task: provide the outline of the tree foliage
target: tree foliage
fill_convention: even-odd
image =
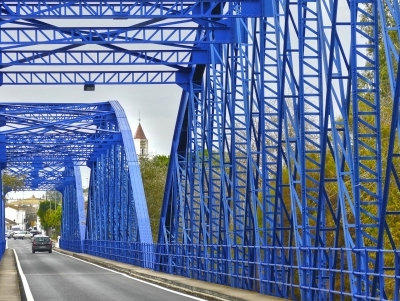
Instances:
[[[389,138],[391,134],[391,128],[393,108],[393,98],[392,91],[394,87],[390,80],[390,70],[397,70],[397,59],[391,51],[387,52],[388,45],[385,45],[383,34],[387,35],[397,56],[400,50],[400,43],[398,37],[397,30],[394,30],[398,25],[392,15],[388,5],[392,5],[394,1],[388,1],[383,4],[384,12],[385,16],[380,17],[385,21],[387,28],[392,28],[392,30],[383,29],[380,22],[378,29],[379,44],[378,45],[378,63],[380,67],[380,71],[378,75],[379,83],[380,119],[382,159],[382,184],[386,180],[384,171],[388,168],[387,164],[387,160],[389,149]],[[386,219],[387,227],[383,241],[383,249],[390,250],[397,249],[400,244],[400,226],[398,215],[387,215]],[[400,208],[398,200],[400,196],[399,188],[396,183],[393,174],[390,180],[390,186],[386,211],[389,212],[399,212]],[[383,259],[383,264],[387,267],[393,267],[395,263],[394,253],[389,252],[384,254]],[[389,297],[393,297],[394,279],[385,279],[385,286],[386,293]],[[400,171],[400,157],[394,156],[392,163],[393,170]],[[380,216],[378,210],[384,209],[377,206],[370,206],[369,210],[376,216]],[[368,35],[372,36],[374,28],[371,26],[364,26],[363,29]],[[367,233],[373,237],[378,235],[378,228],[370,228]],[[369,79],[374,79],[375,73],[371,72],[364,72],[364,76]],[[398,141],[394,146],[393,153],[397,154],[400,153],[400,149]],[[371,218],[363,216],[363,224],[367,224],[371,222]],[[374,59],[373,49],[369,48],[367,53],[370,58]],[[369,4],[365,7],[367,12],[372,13],[373,5]],[[369,99],[374,95],[371,93],[365,93],[364,98]],[[365,18],[361,20],[366,24],[368,20]],[[388,274],[393,274],[393,271],[389,269]],[[362,88],[371,88],[365,84]],[[375,141],[371,140],[369,144],[373,145]],[[360,102],[361,107],[366,105]],[[393,66],[389,66],[392,61]],[[392,60],[388,59],[391,55]],[[368,246],[368,240],[365,245]],[[376,254],[372,254],[372,257]]]
[[[40,219],[41,225],[44,230],[55,229],[55,236],[59,235],[60,231],[61,223],[62,211],[62,207],[55,202],[53,201],[44,201],[39,204],[39,210],[38,208],[37,214]]]
[[[6,172],[5,171],[2,175],[2,182],[4,189],[5,193],[9,192],[10,191],[17,191],[18,189],[19,188],[24,186],[25,182],[25,176],[18,176],[12,175]]]
[[[48,201],[42,201],[44,202],[40,202],[38,212],[37,210],[37,214],[40,219],[41,224],[43,229],[47,230],[49,227],[49,225],[47,224],[45,216],[47,211],[49,210],[50,206],[50,202]]]
[[[50,228],[55,230],[53,233],[54,236],[58,236],[60,233],[61,226],[62,208],[61,206],[57,206],[55,210],[50,209],[46,211],[45,218],[46,224],[48,225],[48,229],[50,229]]]
[[[160,155],[156,155],[158,156],[150,157],[144,156],[140,157],[140,166],[143,184],[148,208],[150,221],[153,235],[153,240],[156,240],[158,236],[158,230],[161,211],[164,193],[166,177],[168,168],[169,160],[169,156]]]

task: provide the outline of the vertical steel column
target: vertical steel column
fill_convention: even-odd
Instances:
[[[328,224],[324,243],[326,247],[338,248],[340,233],[342,226],[340,223],[343,203],[342,199],[341,188],[342,182],[345,178],[340,175],[344,172],[344,166],[343,162],[345,157],[338,149],[342,147],[346,148],[346,142],[348,137],[343,133],[347,126],[343,121],[347,119],[346,103],[344,101],[346,93],[345,88],[346,81],[349,82],[349,75],[341,69],[349,65],[347,59],[340,50],[342,46],[338,33],[344,30],[340,26],[347,26],[350,24],[343,21],[339,27],[338,21],[339,7],[338,9],[339,1],[335,0],[328,3],[324,1],[321,6],[322,14],[326,16],[319,28],[322,35],[325,48],[323,55],[324,70],[326,70],[326,75],[324,84],[326,88],[325,101],[324,105],[325,109],[323,123],[323,127],[321,130],[323,151],[321,153],[321,162],[325,162],[334,158],[336,162],[336,170],[332,172],[328,170],[327,164],[322,164],[321,174],[320,179],[325,175],[325,185],[320,185],[319,190],[320,196],[324,194],[328,210],[324,211],[330,216],[330,228]],[[338,262],[346,259],[337,257],[341,254],[334,248],[333,251],[328,253],[329,265],[324,266],[335,270],[339,264]],[[328,196],[326,185],[331,185],[337,181],[338,192],[339,197],[335,200]],[[336,287],[336,274],[331,272],[325,281],[329,281],[328,287],[333,291]],[[339,106],[339,112],[344,116],[343,120],[335,114],[335,106]],[[327,176],[327,172],[336,173],[337,180],[331,176]],[[333,294],[331,293],[328,298],[334,298]],[[321,216],[321,211],[317,213]],[[350,261],[349,266],[353,265]],[[314,257],[314,265],[316,258]]]
[[[87,228],[86,239],[91,240],[100,240],[100,236],[99,231],[100,229],[99,224],[101,224],[99,210],[100,205],[97,196],[98,191],[97,178],[98,171],[97,168],[97,162],[92,161],[87,164],[91,171],[90,175],[90,179],[88,197],[87,221]]]
[[[139,221],[145,218],[137,216],[137,206],[147,206],[143,199],[135,202],[134,190],[144,189],[140,182],[132,182],[132,167],[126,156],[135,151],[131,149],[134,141],[128,142],[133,136],[126,135],[125,139],[126,145],[120,142],[103,149],[90,164],[91,172],[88,204],[87,237],[93,247],[89,252],[95,255],[116,260],[120,260],[142,266],[151,266],[153,262],[151,248],[147,248],[151,242],[141,241]],[[103,123],[100,128],[112,131],[121,131],[120,126],[126,127],[122,110],[117,103],[113,103],[121,119]],[[119,247],[122,243],[125,247],[124,251]],[[148,215],[145,221],[149,222]]]
[[[301,145],[300,140],[302,137],[299,133],[301,125],[299,102],[299,90],[300,80],[296,75],[298,66],[301,44],[300,46],[298,39],[304,33],[299,31],[298,22],[302,12],[298,10],[297,2],[281,1],[283,19],[280,20],[283,34],[282,57],[282,70],[279,81],[280,99],[278,110],[278,120],[283,119],[283,124],[280,129],[278,139],[283,150],[279,154],[279,158],[278,167],[284,164],[283,168],[282,177],[287,176],[287,183],[289,187],[289,193],[281,185],[283,198],[288,198],[290,201],[290,213],[291,217],[289,223],[291,229],[290,236],[284,238],[291,242],[285,242],[290,246],[294,245],[296,248],[292,255],[296,257],[291,259],[291,263],[296,262],[300,268],[296,271],[298,274],[299,284],[303,284],[308,282],[308,270],[303,268],[308,264],[306,249],[299,249],[304,245],[303,237],[306,242],[310,239],[307,235],[306,231],[307,227],[306,223],[308,219],[303,215],[307,213],[307,208],[303,201],[301,193],[304,193],[305,187],[301,189],[302,181],[301,156],[305,156],[299,152]],[[306,300],[309,292],[300,288],[301,299]],[[298,288],[294,290],[298,293]]]
[[[128,238],[132,237],[130,229],[128,226],[129,221],[132,220],[131,216],[135,216],[134,214],[130,214],[129,206],[125,204],[131,204],[131,201],[129,200],[131,187],[129,179],[129,174],[126,162],[126,159],[123,152],[123,148],[121,145],[119,148],[120,155],[119,153],[119,160],[120,164],[118,174],[120,180],[116,182],[119,183],[120,187],[119,208],[121,215],[121,222],[119,226],[119,235],[122,241],[128,241]]]
[[[5,221],[6,223],[5,216],[5,204],[4,200],[5,200],[3,193],[4,193],[3,189],[2,180],[3,180],[2,175],[3,173],[1,165],[0,167],[0,198],[1,196],[0,205],[0,231],[3,231],[0,233],[5,233]],[[2,234],[2,236],[0,238],[0,261],[5,251],[6,243],[4,234]]]
[[[81,252],[84,252],[84,244],[86,229],[86,221],[84,205],[84,200],[82,184],[82,179],[80,170],[79,166],[74,165],[73,170],[75,182],[74,184],[75,188],[76,195],[75,195],[77,206],[77,211],[78,219],[79,236],[80,242],[81,248],[80,246]]]
[[[211,63],[206,70],[204,90],[203,96],[208,107],[206,121],[209,129],[205,133],[205,146],[208,151],[206,158],[206,164],[208,165],[207,176],[203,180],[209,179],[208,203],[207,207],[208,217],[207,224],[209,225],[210,233],[206,244],[210,247],[210,264],[206,267],[214,277],[210,277],[206,280],[218,283],[226,283],[227,279],[226,275],[230,275],[232,271],[232,266],[230,263],[232,259],[232,255],[230,251],[232,247],[232,239],[230,235],[230,217],[233,216],[228,204],[232,202],[228,190],[229,183],[228,179],[231,168],[230,158],[227,155],[229,148],[228,135],[230,127],[229,117],[229,113],[227,109],[227,103],[229,103],[230,84],[226,78],[227,72],[227,65],[226,61],[227,53],[227,46],[215,45],[210,45]],[[208,38],[212,39],[211,34]],[[215,262],[219,264],[212,264]]]
[[[124,148],[124,154],[129,173],[129,180],[131,187],[130,192],[132,196],[129,199],[132,205],[130,206],[132,216],[136,226],[134,235],[138,234],[137,241],[141,243],[143,248],[142,250],[142,263],[144,267],[151,268],[154,264],[154,255],[152,247],[153,241],[150,224],[146,200],[145,197],[138,159],[135,150],[133,142],[133,137],[127,119],[123,110],[119,103],[115,101],[111,101],[110,103],[115,113],[116,118],[119,130],[121,134]]]
[[[181,133],[185,132],[188,125],[188,105],[190,92],[184,90],[182,94],[171,148],[171,153],[166,182],[162,208],[161,210],[157,254],[156,269],[170,273],[174,273],[176,257],[172,254],[176,254],[175,249],[177,243],[189,244],[189,235],[183,235],[181,243],[178,239],[179,234],[182,230],[183,222],[182,217],[179,211],[181,207],[180,205],[186,201],[184,190],[186,179],[185,172],[188,136]]]
[[[297,121],[298,127],[294,128],[299,144],[297,154],[299,161],[299,184],[301,203],[301,207],[294,212],[295,219],[302,220],[300,229],[301,243],[297,245],[302,247],[301,254],[298,259],[302,267],[306,268],[300,283],[305,287],[324,288],[327,279],[325,271],[317,269],[326,267],[326,261],[329,256],[326,252],[317,250],[311,251],[306,247],[326,247],[326,226],[327,222],[326,201],[324,192],[325,176],[322,160],[326,151],[326,144],[322,145],[325,140],[323,129],[323,107],[322,62],[322,40],[323,32],[322,15],[320,3],[316,1],[301,1],[298,5],[298,12],[299,74],[298,78],[299,82],[298,102],[294,107],[294,117]],[[325,300],[325,292],[303,289],[302,295],[307,294],[307,298],[315,300]]]
[[[0,233],[5,233],[5,196],[6,192],[4,191],[3,178],[3,170],[6,166],[7,159],[6,148],[6,135],[0,133],[0,199],[1,197],[0,204]],[[5,238],[3,234],[1,234],[0,241],[0,261],[4,253],[6,245]],[[0,115],[0,127],[5,126],[6,124],[6,118],[4,115]],[[5,107],[0,105],[0,113],[5,113]]]
[[[86,223],[84,213],[84,205],[82,185],[79,166],[73,166],[71,167],[67,166],[64,171],[65,183],[63,187],[57,188],[62,191],[63,198],[62,203],[63,212],[62,217],[62,223],[60,245],[61,247],[74,252],[83,252],[84,250],[85,229]],[[68,161],[72,163],[70,159]]]
[[[279,163],[282,158],[280,137],[282,130],[282,118],[279,114],[279,109],[283,101],[280,93],[279,82],[282,72],[282,64],[281,51],[283,40],[282,31],[279,14],[282,10],[282,5],[280,1],[275,1],[272,6],[273,16],[262,18],[260,22],[258,35],[257,29],[258,25],[254,24],[255,38],[259,38],[254,49],[254,55],[258,61],[253,69],[252,95],[251,99],[252,103],[251,107],[253,111],[251,115],[253,128],[250,133],[254,138],[253,164],[255,188],[256,202],[255,210],[259,227],[259,245],[268,247],[273,246],[289,246],[291,240],[284,239],[291,236],[289,209],[283,201],[282,192],[282,162]],[[265,264],[260,273],[265,283],[261,283],[260,291],[267,294],[288,297],[289,287],[278,284],[273,286],[273,282],[289,284],[292,280],[286,267],[289,262],[286,249],[261,249],[260,261]]]
[[[122,230],[121,224],[125,220],[121,210],[121,175],[122,171],[121,164],[121,157],[122,153],[121,151],[122,147],[119,145],[114,145],[112,151],[113,149],[113,157],[114,163],[112,164],[113,168],[113,174],[112,176],[114,180],[114,189],[113,193],[114,203],[113,213],[114,227],[114,231],[113,236],[115,241],[123,241],[123,238],[121,234],[121,228]]]
[[[375,250],[380,239],[377,235],[376,229],[379,225],[378,213],[383,209],[381,205],[382,195],[382,162],[381,149],[379,73],[378,30],[378,18],[376,2],[356,0],[358,1],[350,1],[351,17],[351,41],[352,45],[350,57],[351,79],[352,88],[351,93],[351,106],[352,138],[354,171],[352,178],[352,183],[354,214],[354,227],[355,233],[353,237],[354,246],[357,250],[355,252],[357,276],[356,289],[355,293],[360,296],[369,296],[371,292],[366,277],[362,275],[369,271],[369,265],[373,263],[374,259],[361,249],[365,247]],[[367,13],[364,8],[367,4],[372,6],[372,13]],[[372,29],[372,34],[360,28],[362,26]],[[365,76],[365,71],[374,74],[370,79]],[[369,57],[363,52],[367,48],[369,52]],[[371,161],[375,162],[374,167],[367,163]],[[366,64],[361,62],[366,59]]]
[[[191,93],[191,97],[188,104],[188,110],[190,123],[189,126],[189,150],[186,169],[187,176],[186,178],[187,182],[185,186],[186,194],[184,203],[181,203],[180,214],[184,224],[184,228],[178,234],[177,240],[181,243],[183,240],[183,236],[187,235],[186,231],[189,231],[189,242],[194,245],[182,248],[182,255],[187,255],[190,260],[189,264],[192,268],[192,274],[187,275],[201,280],[203,276],[198,273],[200,261],[204,256],[201,249],[204,245],[203,236],[204,238],[203,230],[204,222],[201,215],[204,211],[204,198],[208,197],[204,192],[205,186],[209,184],[203,179],[205,152],[203,137],[205,122],[206,105],[202,96],[201,98],[200,87],[195,83],[191,83],[190,87]],[[181,256],[179,266],[186,265],[182,259],[185,257]]]
[[[377,250],[386,249],[384,242],[387,238],[392,249],[398,249],[398,239],[392,235],[388,224],[388,220],[396,220],[400,213],[398,206],[398,200],[388,196],[390,192],[396,189],[400,190],[400,181],[395,159],[400,155],[395,143],[399,144],[400,122],[399,116],[400,100],[400,63],[398,47],[400,39],[400,10],[398,1],[378,1],[374,7],[373,13],[379,13],[380,22],[379,23],[382,33],[383,47],[385,51],[385,56],[387,71],[387,79],[389,82],[390,94],[393,98],[392,114],[386,165],[384,172],[384,177],[383,196],[380,205],[378,226],[378,235]],[[384,278],[377,276],[382,275],[384,271],[393,270],[396,277],[400,276],[397,268],[399,257],[398,253],[393,254],[392,263],[387,265],[384,258],[377,252],[375,257],[374,270],[375,275],[373,281],[371,296],[376,297],[386,297]],[[399,299],[400,286],[398,281],[395,281],[394,288],[394,300]],[[379,52],[379,56],[383,55]]]

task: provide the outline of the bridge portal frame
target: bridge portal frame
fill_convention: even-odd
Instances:
[[[275,0],[271,1],[217,1],[213,2],[157,1],[127,5],[127,1],[103,1],[99,4],[77,1],[71,4],[60,1],[56,6],[29,6],[27,1],[3,1],[2,27],[21,19],[34,28],[16,30],[20,32],[52,32],[60,46],[57,51],[69,51],[83,44],[102,45],[120,54],[128,51],[111,44],[163,42],[159,37],[147,36],[150,27],[127,28],[72,30],[68,28],[44,28],[33,17],[49,20],[57,14],[66,20],[78,17],[132,19],[148,18],[151,25],[160,16],[171,18],[177,28],[168,28],[168,23],[158,24],[156,31],[182,33],[181,38],[169,37],[164,42],[174,47],[207,51],[206,57],[194,52],[191,61],[162,60],[145,57],[146,61],[175,68],[173,74],[163,78],[164,71],[157,71],[148,83],[177,83],[183,90],[173,143],[154,265],[155,269],[287,298],[299,297],[303,300],[331,300],[338,294],[357,300],[387,298],[389,293],[398,300],[400,283],[395,277],[393,292],[386,284],[388,269],[396,277],[400,276],[398,242],[389,221],[400,215],[390,191],[398,191],[400,186],[396,165],[399,124],[398,114],[400,83],[397,44],[400,38],[400,13],[397,1],[298,1]],[[118,71],[110,74],[75,72],[74,77],[64,72],[36,76],[4,71],[2,84],[81,84],[88,81],[104,84],[121,83],[142,83],[129,73]],[[393,105],[387,150],[383,143],[381,77],[385,66],[388,71],[390,99],[387,103]],[[0,42],[16,43],[2,50],[10,54],[20,44],[49,43],[53,40],[42,36],[29,41],[13,38],[4,40],[4,34]],[[121,248],[126,253],[121,260],[130,260],[141,253],[141,244],[128,244]],[[103,255],[118,257],[113,244],[99,242]],[[103,165],[115,159],[115,150],[102,153],[96,164]],[[38,54],[31,55],[14,63],[34,63]],[[196,31],[183,25],[189,20],[196,24]],[[142,39],[138,41],[127,33],[133,31]],[[143,52],[129,53],[136,58],[143,56]],[[333,185],[338,191],[333,197],[330,193]],[[95,221],[105,220],[104,211],[100,215]],[[385,59],[378,53],[382,48],[385,52]],[[43,51],[45,57],[53,56]],[[349,42],[344,38],[350,33]]]

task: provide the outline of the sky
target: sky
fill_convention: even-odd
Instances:
[[[139,123],[139,115],[141,125],[148,141],[148,149],[150,154],[157,155],[170,155],[172,140],[182,90],[177,84],[161,85],[148,84],[122,85],[104,85],[96,84],[95,91],[83,91],[83,85],[10,85],[0,86],[0,102],[29,102],[36,103],[40,102],[63,103],[75,102],[80,103],[90,103],[103,102],[117,99],[123,108],[130,124],[132,135],[134,135]],[[130,26],[143,20],[91,20],[87,19],[79,20],[45,19],[47,23],[59,26],[73,26],[77,27],[88,26]],[[169,68],[161,66],[129,66],[78,66],[71,68],[75,70],[92,71],[100,70],[104,71],[129,70],[160,70]],[[164,45],[134,44],[123,44],[123,48],[130,49],[165,49]],[[48,66],[34,66],[32,70],[29,66],[14,66],[6,69],[10,71],[14,71],[37,70],[48,70]],[[26,48],[32,50],[36,49],[40,50],[57,48],[59,46],[43,44]],[[87,179],[89,175],[89,169],[81,168],[83,188],[87,186]],[[61,71],[69,71],[71,66],[52,66],[50,70]],[[95,45],[86,45],[79,48],[91,50],[108,49]]]
[[[43,86],[22,85],[18,86],[0,86],[0,102],[85,102],[92,103],[113,100],[118,100],[124,109],[130,124],[133,136],[139,123],[139,114],[143,130],[148,140],[149,146],[149,153],[161,155],[169,155],[182,89],[176,85],[96,85],[96,90],[92,92],[83,91],[83,85],[65,85]],[[135,23],[140,22],[140,20],[77,20],[87,26],[130,26]],[[348,19],[348,8],[347,3],[341,1],[339,9],[341,13],[339,18]],[[140,45],[133,44],[131,45],[124,45],[125,48],[153,49],[157,49],[157,45],[139,44]],[[71,23],[77,21],[58,20],[46,20],[46,22],[56,24],[60,26],[72,26]],[[82,178],[83,186],[87,187],[88,170],[83,170]],[[34,67],[38,70],[47,67]],[[82,66],[87,72],[87,66]],[[139,70],[146,69],[139,66]],[[94,49],[94,44],[89,49]],[[125,68],[132,68],[131,65]],[[108,66],[103,68],[107,70]],[[156,69],[160,69],[157,65]],[[62,67],[60,69],[66,69]]]
[[[51,86],[34,86],[22,85],[20,86],[4,86],[0,87],[0,102],[50,102],[54,103],[73,102],[93,103],[111,100],[117,100],[122,106],[129,121],[132,133],[134,136],[139,122],[139,111],[141,120],[140,122],[149,144],[149,153],[160,155],[170,155],[170,150],[182,89],[176,85],[97,85],[94,92],[83,91],[83,85]],[[33,196],[40,197],[44,192],[24,192],[11,192],[6,196],[9,198],[19,199]],[[90,172],[88,168],[81,168],[83,188],[87,187],[87,181]]]
[[[36,86],[22,85],[20,86],[4,86],[0,87],[0,102],[31,102],[35,103],[42,102],[60,103],[73,102],[84,102],[92,103],[116,100],[121,104],[129,121],[133,136],[135,134],[139,121],[139,113],[143,130],[149,143],[149,152],[153,154],[164,155],[169,155],[178,109],[182,89],[176,85],[96,85],[95,91],[83,91],[83,85]]]

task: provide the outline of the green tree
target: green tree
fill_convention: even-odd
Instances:
[[[400,43],[398,38],[398,34],[396,29],[398,25],[391,14],[392,10],[388,6],[393,5],[394,1],[388,1],[383,3],[384,13],[383,17],[386,28],[382,28],[382,24],[379,22],[378,31],[378,62],[380,66],[379,78],[380,124],[381,129],[382,167],[383,184],[386,181],[384,172],[387,167],[387,159],[389,148],[389,141],[392,118],[393,102],[393,98],[390,79],[390,69],[397,70],[397,56],[400,50]],[[400,244],[400,231],[398,215],[387,215],[386,220],[391,237],[385,233],[383,244],[383,248],[387,250],[397,249]],[[398,200],[400,196],[399,188],[392,173],[386,211],[389,212],[400,212],[400,207]],[[385,278],[384,286],[388,298],[392,298],[394,290],[394,279]],[[388,252],[383,255],[383,262],[386,267],[395,267],[395,259],[393,253]],[[385,52],[387,47],[384,43],[384,34],[387,34],[393,47],[389,54]],[[398,172],[400,165],[400,157],[394,156],[392,163],[394,169]],[[366,25],[362,28],[368,35],[372,36],[374,27]],[[378,228],[370,228],[367,233],[373,237],[377,237]],[[372,71],[362,74],[372,82],[375,75]],[[370,206],[370,210],[374,215],[378,216],[379,206]],[[400,152],[398,140],[394,146],[393,154],[399,154]],[[368,48],[367,55],[374,61],[373,48]],[[368,13],[372,13],[373,8],[372,4],[368,4],[365,9]],[[369,217],[363,216],[363,223],[367,224],[372,221]],[[365,93],[364,97],[369,100],[374,95],[371,93]],[[360,20],[365,24],[369,24],[366,15]],[[374,88],[363,82],[362,88],[369,89]],[[394,270],[388,269],[386,274],[394,275]],[[373,145],[374,141],[371,139],[367,145]],[[391,57],[393,66],[390,66],[389,57]],[[360,102],[361,107],[366,105]],[[368,62],[366,66],[371,66]],[[375,253],[370,256],[374,257]],[[369,242],[366,242],[367,247]]]
[[[158,236],[158,230],[161,211],[162,204],[164,193],[165,184],[169,161],[169,157],[162,155],[158,155],[154,157],[150,157],[144,156],[140,157],[140,166],[144,189],[149,213],[150,220],[153,236],[153,240],[156,240]]]
[[[59,205],[54,206],[55,202],[51,203],[50,201],[44,201],[40,203],[38,211],[37,210],[37,215],[39,216],[42,227],[44,230],[55,229],[55,232],[53,233],[55,236],[59,235],[60,231],[61,223],[62,211],[62,207]]]
[[[43,229],[48,230],[50,226],[47,223],[46,216],[46,212],[49,210],[50,206],[50,202],[48,201],[42,201],[44,202],[40,202],[38,212],[37,210],[37,214],[40,219],[41,224]]]
[[[47,224],[49,228],[50,230],[50,228],[55,230],[53,233],[53,238],[58,237],[56,236],[60,235],[61,223],[62,212],[62,208],[61,206],[57,206],[55,210],[49,209],[46,211],[45,218]]]
[[[2,175],[2,183],[4,188],[4,192],[6,193],[10,191],[17,191],[17,190],[25,185],[25,176],[18,176],[12,175],[8,173],[5,170]]]

